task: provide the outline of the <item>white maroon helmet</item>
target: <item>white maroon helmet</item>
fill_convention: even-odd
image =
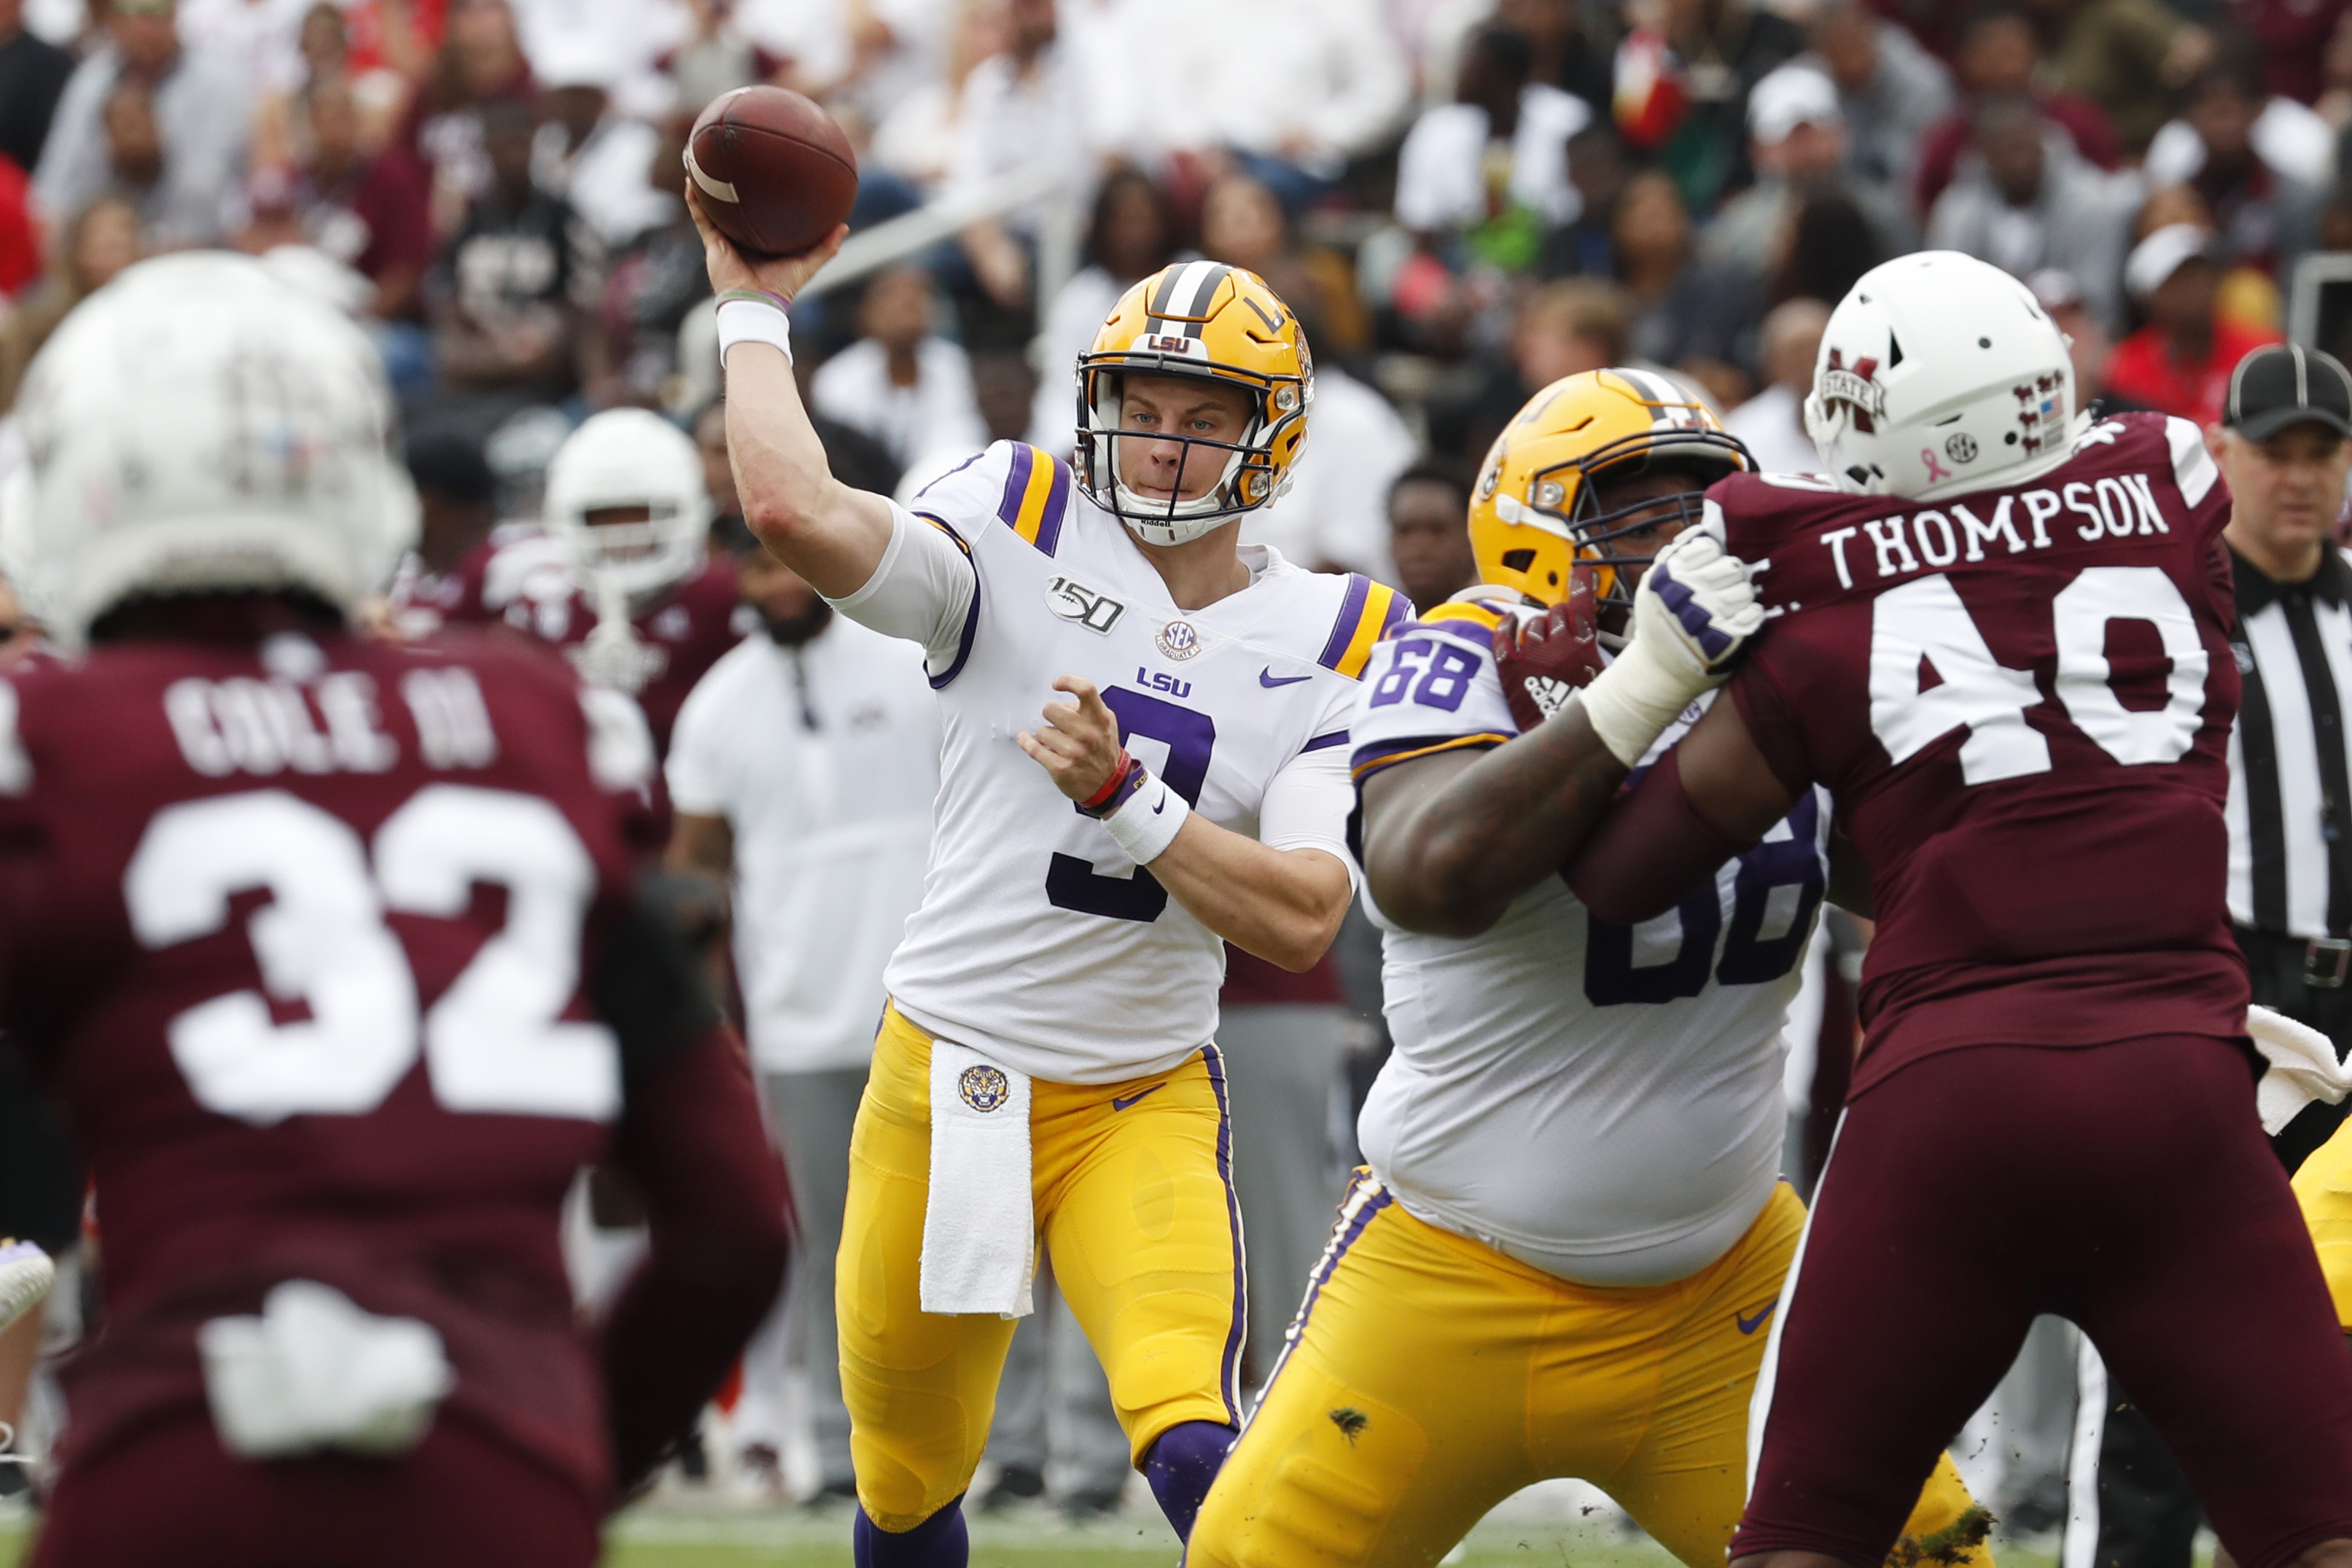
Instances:
[[[2071,447],[2074,387],[2068,341],[2023,284],[1990,265],[1956,252],[1930,251],[1904,256],[1865,272],[1834,309],[1824,330],[1804,420],[1827,475],[1853,492],[1924,499],[2011,484],[2063,461]]]
[[[597,413],[573,431],[548,465],[542,518],[548,532],[567,543],[578,566],[598,585],[614,587],[633,601],[642,601],[693,577],[703,566],[712,510],[698,452],[692,439],[667,420],[647,410],[625,408]],[[646,521],[591,523],[595,511],[646,507]]]
[[[59,643],[78,649],[94,619],[131,596],[252,590],[304,590],[346,610],[383,585],[417,530],[417,500],[393,447],[394,408],[375,349],[337,309],[289,288],[254,260],[223,252],[187,252],[135,264],[69,314],[28,368],[17,404],[28,461],[7,502],[8,564]]]

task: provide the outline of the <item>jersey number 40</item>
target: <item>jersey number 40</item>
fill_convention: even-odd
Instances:
[[[259,990],[236,990],[188,1007],[169,1022],[168,1045],[196,1101],[208,1110],[261,1126],[306,1113],[364,1114],[380,1104],[423,1055],[435,1098],[449,1111],[610,1120],[620,1107],[618,1044],[604,1024],[561,1019],[578,986],[583,922],[598,883],[593,858],[561,810],[541,797],[451,783],[423,787],[383,822],[370,847],[338,816],[281,789],[243,792],[168,806],[152,818],[125,872],[123,892],[132,932],[144,947],[160,950],[226,930],[236,894],[261,889],[270,897],[247,919],[247,933],[268,993],[306,1004],[310,1019],[278,1022]],[[478,883],[506,890],[507,920],[426,1011],[404,944],[385,922],[388,912],[453,921],[466,916]]]

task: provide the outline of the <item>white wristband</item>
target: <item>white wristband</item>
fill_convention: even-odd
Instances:
[[[789,363],[793,359],[790,339],[790,318],[784,309],[768,298],[734,295],[721,298],[716,313],[719,359],[723,369],[730,348],[743,342],[764,343],[782,350]]]
[[[1686,678],[1644,653],[1638,636],[1615,661],[1576,694],[1592,728],[1613,756],[1629,769],[1636,767],[1661,734],[1704,692],[1721,684],[1725,676]]]
[[[1103,823],[1112,838],[1138,866],[1146,865],[1164,852],[1176,837],[1191,810],[1186,800],[1154,775]]]

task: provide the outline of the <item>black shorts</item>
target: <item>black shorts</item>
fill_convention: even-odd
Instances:
[[[2352,1536],[2352,1367],[2305,1226],[2255,1112],[2249,1060],[2233,1043],[2177,1036],[2070,1049],[1993,1045],[1949,1051],[1914,1062],[1856,1098],[1843,1118],[1777,1317],[1757,1396],[1760,1434],[1749,1498],[1731,1555],[1801,1549],[1869,1566],[1883,1562],[1939,1453],[2006,1372],[2036,1313],[2063,1315],[2083,1328],[2176,1455],[2222,1542],[2244,1568],[2279,1568],[2318,1542]]]

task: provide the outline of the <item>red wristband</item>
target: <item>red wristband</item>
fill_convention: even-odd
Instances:
[[[1134,760],[1123,747],[1108,779],[1099,790],[1086,800],[1076,803],[1078,810],[1091,814],[1116,798],[1122,785],[1135,768]]]

